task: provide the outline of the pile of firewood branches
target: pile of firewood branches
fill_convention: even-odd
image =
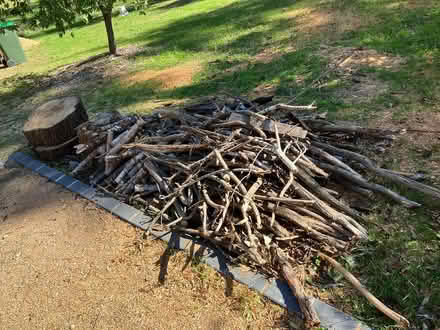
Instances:
[[[392,141],[396,132],[333,124],[314,110],[314,106],[291,106],[280,104],[266,107],[237,98],[232,100],[214,100],[180,109],[158,111],[148,116],[122,116],[117,113],[106,114],[79,127],[78,132],[80,144],[75,147],[83,159],[73,171],[74,175],[88,173],[89,181],[103,191],[142,209],[153,217],[148,231],[163,227],[203,238],[220,248],[234,260],[249,264],[270,275],[281,273],[289,277],[286,265],[307,263],[313,255],[329,258],[346,253],[356,242],[367,238],[368,234],[361,214],[342,200],[341,190],[350,190],[367,198],[376,192],[406,207],[419,207],[419,203],[409,200],[400,194],[370,180],[371,175],[379,176],[394,183],[401,184],[440,199],[440,190],[423,184],[403,174],[377,167],[374,162],[360,153],[354,142],[359,139],[378,141]],[[408,321],[398,315],[395,320],[402,324]],[[337,191],[329,186],[344,187]]]

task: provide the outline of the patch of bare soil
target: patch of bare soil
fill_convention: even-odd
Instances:
[[[372,17],[361,16],[355,12],[348,10],[337,11],[333,10],[326,10],[310,8],[303,8],[301,9],[297,9],[286,12],[285,15],[291,20],[296,30],[306,35],[320,33],[331,32],[331,38],[335,38],[345,32],[355,30],[374,23],[375,19]]]
[[[154,83],[159,85],[162,89],[170,89],[189,85],[192,83],[194,75],[201,71],[201,66],[199,62],[192,62],[162,70],[148,70],[139,72],[132,74],[127,75],[121,79],[121,82],[126,85],[131,85],[136,83],[150,81]]]
[[[31,92],[35,93],[52,88],[56,89],[56,93],[60,94],[68,92],[72,89],[92,83],[96,83],[100,81],[111,79],[126,73],[132,68],[132,58],[138,53],[144,50],[140,48],[131,46],[130,47],[118,49],[119,54],[115,56],[104,53],[89,58],[82,61],[63,66],[36,79],[35,75],[31,74],[19,77],[20,83],[24,81],[29,81],[29,85],[33,87]],[[16,80],[11,80],[8,84],[14,84]]]
[[[325,58],[329,61],[329,65],[338,76],[341,81],[345,85],[344,88],[337,91],[337,96],[344,100],[347,104],[365,103],[388,91],[389,87],[385,82],[375,77],[374,73],[359,72],[362,67],[372,67],[385,69],[391,71],[396,70],[405,61],[403,57],[389,55],[380,53],[375,50],[370,49],[347,47],[331,47],[323,45],[319,51],[318,55]]]
[[[19,37],[19,40],[21,45],[25,51],[30,49],[35,46],[39,45],[40,43],[39,41],[25,38]]]
[[[226,69],[224,72],[226,74],[231,74],[237,72],[246,70],[249,65],[254,64],[262,63],[263,64],[267,64],[280,58],[288,53],[295,51],[294,47],[289,46],[289,47],[283,49],[271,48],[266,48],[257,54],[247,62],[238,64]]]
[[[437,0],[397,0],[387,5],[386,7],[390,9],[398,8],[400,7],[412,9],[423,8],[431,8],[438,4]]]
[[[247,95],[250,100],[260,97],[266,96],[269,95],[274,95],[276,92],[277,87],[275,85],[265,83],[267,84],[261,84],[259,85],[255,88]]]
[[[294,52],[296,48],[292,47],[287,47],[286,49],[280,50],[272,48],[267,48],[265,49],[254,57],[253,60],[256,63],[262,63],[266,64],[278,59],[287,53]]]
[[[61,187],[21,169],[6,170],[0,169],[0,272],[0,323],[2,329],[250,329],[284,328],[284,310],[266,301],[245,286],[229,283],[210,268],[201,264],[191,264],[184,253],[176,252],[166,253],[163,242],[146,240],[132,227],[86,201],[75,197]],[[158,278],[165,259],[169,259],[165,284],[160,284]]]
[[[355,72],[364,66],[368,66],[378,68],[390,70],[396,70],[399,66],[405,62],[405,59],[399,56],[393,56],[381,53],[373,49],[358,48],[350,47],[331,47],[323,45],[319,51],[319,55],[328,59],[331,65],[337,65],[336,70],[342,73],[349,72],[347,73]]]
[[[127,49],[122,49],[118,50],[119,54],[116,56],[103,54],[92,57],[81,62],[68,65],[60,68],[49,76],[46,82],[50,84],[50,87],[56,87],[59,89],[67,91],[68,90],[83,84],[111,79],[127,73],[131,69],[132,65],[131,59],[135,54],[141,50],[129,46]]]
[[[370,102],[382,94],[386,93],[390,87],[386,83],[372,76],[366,74],[360,75],[353,74],[353,79],[347,81],[347,85],[337,91],[336,90],[336,95],[347,104],[358,104]]]
[[[403,171],[413,172],[420,170],[421,164],[424,170],[428,170],[434,176],[430,179],[435,179],[439,180],[440,172],[440,132],[440,113],[436,112],[411,112],[401,119],[397,120],[393,120],[393,114],[390,110],[377,117],[368,124],[373,127],[388,129],[406,129],[407,131],[400,136],[397,142],[391,151],[395,159],[399,161],[399,168]],[[440,181],[436,183],[440,184]]]

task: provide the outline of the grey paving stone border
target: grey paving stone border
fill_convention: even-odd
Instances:
[[[201,261],[209,265],[221,273],[234,279],[260,292],[269,299],[283,307],[287,308],[289,312],[301,313],[296,299],[285,282],[280,280],[269,280],[262,275],[251,271],[246,271],[239,267],[231,266],[221,251],[211,247],[196,239],[175,233],[165,232],[153,232],[155,236],[168,243],[168,247],[182,250],[189,249],[193,244],[201,248],[197,249]],[[127,222],[141,229],[145,230],[152,219],[138,210],[113,198],[100,194],[94,188],[56,170],[22,152],[16,152],[8,158],[48,179],[89,200]],[[352,317],[317,299],[313,299],[313,304],[321,321],[321,326],[328,329],[349,330],[369,330],[370,328]]]

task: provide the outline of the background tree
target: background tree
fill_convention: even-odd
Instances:
[[[7,17],[14,16],[20,16],[23,22],[32,28],[41,28],[45,29],[54,26],[59,32],[61,36],[65,34],[67,30],[71,29],[80,19],[90,21],[93,19],[93,14],[97,12],[101,13],[105,24],[108,41],[108,46],[110,54],[116,54],[117,50],[112,21],[112,13],[116,0],[39,0],[35,2],[31,0],[0,0],[0,22],[7,20]],[[147,4],[147,0],[135,0],[133,4],[134,8],[144,14],[143,10]]]

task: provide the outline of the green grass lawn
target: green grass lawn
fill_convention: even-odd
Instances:
[[[126,17],[114,17],[114,25],[118,47],[138,46],[146,49],[133,60],[122,77],[78,86],[75,92],[81,94],[90,112],[118,109],[127,112],[149,111],[154,101],[169,100],[176,102],[227,92],[238,95],[248,95],[261,86],[270,86],[279,100],[288,100],[301,93],[295,102],[299,104],[315,101],[321,111],[328,111],[331,118],[357,120],[367,125],[389,117],[388,123],[399,123],[415,116],[432,117],[439,112],[440,70],[440,6],[434,0],[271,0],[178,0],[160,2],[149,8],[145,16],[132,13]],[[350,267],[379,298],[419,327],[424,323],[434,329],[440,325],[440,221],[429,208],[409,212],[380,200],[370,216],[371,240],[354,253],[354,262]],[[99,22],[74,28],[74,38],[67,35],[61,39],[55,31],[26,32],[26,36],[41,43],[28,51],[29,63],[17,67],[16,76],[0,80],[0,128],[0,156],[23,143],[20,133],[21,125],[34,106],[16,107],[24,101],[38,103],[57,94],[51,90],[37,91],[32,88],[53,69],[107,51],[104,23]],[[368,76],[375,84],[384,84],[387,88],[364,101],[356,102],[341,96],[355,86],[356,82],[342,79],[335,71],[326,72],[329,59],[319,55],[323,45],[334,47],[355,47],[370,49],[404,59],[401,64],[391,69],[383,66],[361,66],[357,73]],[[439,177],[435,165],[440,163],[440,140],[433,137],[429,140],[430,156],[420,157],[421,142],[414,144],[404,137],[390,152],[376,158],[381,163],[390,164],[391,168],[400,169],[404,158],[412,171],[424,170],[428,176]],[[125,78],[138,72],[154,72],[178,67],[196,63],[198,68],[189,84],[164,89],[148,80],[126,85]],[[376,328],[389,329],[392,323],[381,315],[357,295],[344,290],[337,304]],[[438,209],[438,205],[415,194],[414,198]],[[425,298],[424,313],[434,320],[416,314]]]

